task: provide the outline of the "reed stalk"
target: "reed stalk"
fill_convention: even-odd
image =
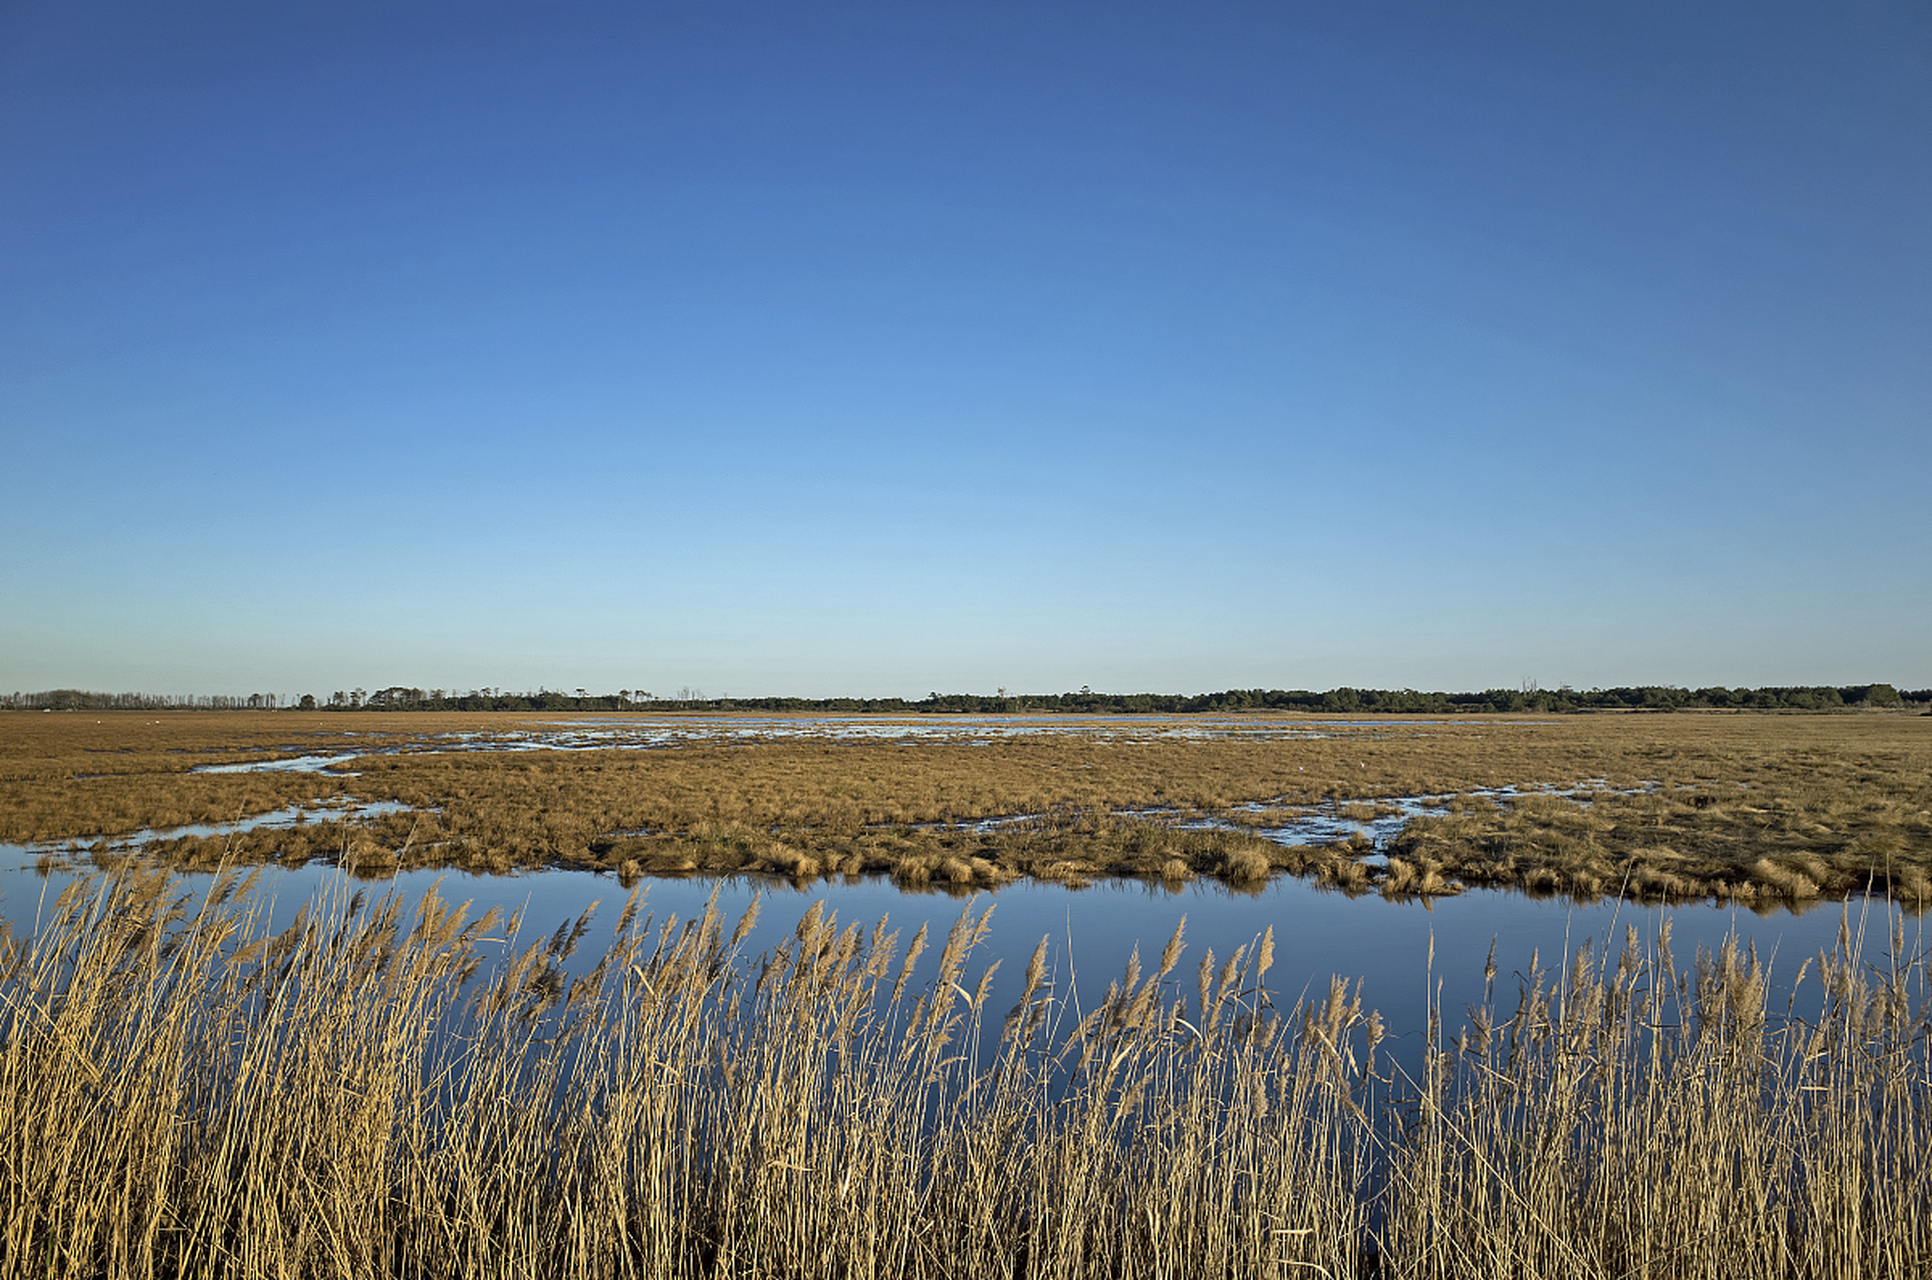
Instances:
[[[1924,966],[1894,938],[1894,966],[1869,971],[1850,932],[1777,995],[1766,963],[1732,946],[1679,966],[1667,934],[1524,973],[1511,1000],[1495,990],[1455,1036],[1436,1010],[1423,1052],[1392,1058],[1381,1020],[1339,979],[1321,996],[1279,1007],[1267,989],[1273,937],[1184,968],[1181,932],[1145,970],[1136,958],[1095,1007],[1081,1009],[1041,943],[1011,1009],[990,1009],[993,971],[978,961],[989,913],[968,909],[937,949],[813,909],[780,946],[746,957],[750,919],[654,920],[633,894],[602,952],[580,957],[588,916],[532,941],[520,921],[444,903],[329,893],[273,934],[250,882],[226,874],[198,898],[166,875],[130,873],[78,883],[0,957],[0,1277],[640,1276],[901,1277],[1817,1277],[1917,1275],[1932,1261]]]

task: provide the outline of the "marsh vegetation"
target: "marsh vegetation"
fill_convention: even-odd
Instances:
[[[852,903],[889,879],[906,890],[1139,877],[1168,922],[1200,897],[1312,936],[1327,927],[1244,891],[1294,873],[1344,892],[1397,898],[1526,885],[1577,897],[1711,899],[1766,909],[1888,887],[1910,907],[1925,875],[1932,763],[1921,718],[1625,717],[1005,727],[758,720],[601,723],[423,716],[10,716],[0,737],[0,836],[63,868],[0,946],[0,1275],[1579,1276],[1915,1275],[1932,1259],[1923,958],[1894,938],[1879,968],[1849,922],[1837,947],[1775,973],[1746,946],[1673,955],[1668,914],[1616,909],[1644,923],[1618,948],[1449,975],[1446,1007],[1433,928],[1400,975],[1361,946],[1364,926],[1391,949],[1395,923],[1359,920],[1320,937],[1151,945],[1103,993],[1065,950],[988,961],[988,918],[963,915],[945,943],[805,907],[826,876]],[[647,895],[601,925],[471,912],[421,888],[433,869],[586,868],[629,880],[738,873],[797,888],[774,933],[708,909],[653,920]],[[250,863],[334,863],[280,882],[325,886],[298,914],[233,869]],[[1302,910],[1346,907],[1448,924],[1476,893],[1424,914],[1371,899],[1345,903],[1294,881]],[[1318,973],[1373,972],[1389,1025],[1360,987]]]
[[[1255,886],[1280,873],[1305,875],[1343,891],[1432,897],[1483,884],[1574,896],[1801,905],[1873,889],[1921,905],[1932,893],[1932,731],[1914,715],[1679,715],[1425,721],[1233,719],[1222,722],[1025,722],[626,718],[577,723],[483,716],[354,716],[254,715],[15,715],[0,738],[0,838],[114,866],[128,853],[116,843],[139,831],[228,822],[228,830],[146,840],[143,858],[179,867],[328,858],[372,877],[426,865],[500,871],[540,866],[583,866],[624,876],[756,872],[799,877],[882,875],[909,887],[987,888],[1022,877],[1077,884],[1108,875]],[[235,830],[232,824],[294,805],[322,817],[357,799],[389,807],[360,819]],[[1294,835],[1316,818],[1344,821],[1325,836]],[[1398,830],[1353,830],[1396,815]]]
[[[1490,968],[1479,1008],[1433,1013],[1420,1053],[1394,1054],[1381,1019],[1345,981],[1292,1003],[1269,992],[1273,938],[1196,958],[1180,932],[1083,1009],[1041,944],[1010,1009],[990,1006],[986,914],[968,909],[942,942],[812,910],[765,955],[741,955],[748,920],[657,919],[634,897],[607,934],[591,919],[530,937],[515,918],[337,892],[272,934],[248,883],[226,875],[197,897],[152,872],[72,885],[36,932],[0,948],[0,1276],[958,1276],[1914,1276],[1932,1260],[1927,1008],[1921,960],[1862,968],[1852,939],[1775,981],[1755,955],[1730,946],[1680,964],[1665,932],[1506,977]]]

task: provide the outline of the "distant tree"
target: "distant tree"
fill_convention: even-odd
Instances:
[[[306,711],[312,711],[316,709],[316,701],[314,695],[305,693],[301,698],[299,704],[300,709]]]

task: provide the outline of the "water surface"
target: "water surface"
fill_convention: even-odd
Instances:
[[[1146,973],[1184,917],[1188,948],[1174,977],[1177,992],[1193,990],[1196,964],[1209,948],[1219,962],[1272,928],[1276,960],[1267,981],[1279,1004],[1327,992],[1332,976],[1359,983],[1365,1005],[1381,1010],[1393,1034],[1419,1048],[1433,1001],[1451,1034],[1484,995],[1484,965],[1494,947],[1499,999],[1510,1006],[1534,959],[1558,968],[1581,945],[1621,944],[1632,927],[1645,945],[1654,945],[1667,921],[1680,967],[1732,934],[1773,962],[1773,986],[1790,983],[1801,961],[1832,945],[1842,926],[1850,929],[1868,963],[1885,965],[1890,932],[1903,918],[1883,900],[1864,900],[1760,916],[1739,908],[1694,904],[1672,907],[1539,900],[1514,891],[1479,889],[1429,902],[1393,902],[1374,895],[1353,898],[1286,876],[1255,892],[1238,892],[1205,880],[1174,887],[1112,879],[1079,889],[1027,880],[967,898],[903,890],[885,878],[853,878],[802,884],[763,875],[644,879],[638,887],[656,920],[698,916],[712,894],[731,920],[759,898],[761,919],[745,945],[749,956],[783,941],[815,902],[850,924],[889,918],[903,946],[923,923],[933,939],[926,968],[961,910],[992,908],[992,936],[968,970],[972,978],[999,960],[991,1008],[997,1016],[1016,1000],[1033,947],[1044,937],[1060,995],[1089,1007],[1138,949]],[[547,870],[505,875],[410,870],[380,881],[355,880],[339,869],[321,864],[263,870],[258,889],[272,927],[280,927],[319,892],[394,891],[412,903],[433,887],[447,900],[523,913],[519,947],[539,942],[564,923],[594,909],[596,922],[572,964],[588,968],[630,894],[612,876],[577,870]],[[0,846],[0,913],[21,933],[79,871],[35,872],[19,846]],[[1920,948],[1920,921],[1905,922],[1908,952]],[[184,886],[205,887],[211,876],[188,873]]]

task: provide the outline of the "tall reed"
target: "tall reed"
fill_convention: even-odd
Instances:
[[[1928,1068],[1922,967],[1865,972],[1849,935],[1774,1007],[1766,966],[1731,947],[1679,973],[1667,936],[1523,978],[1510,1013],[1491,1000],[1451,1039],[1438,1012],[1425,1052],[1392,1059],[1380,1019],[1339,979],[1323,997],[1277,1008],[1266,988],[1273,938],[1183,969],[1179,931],[1152,965],[1133,964],[1089,1010],[1036,949],[1011,1009],[990,1008],[994,966],[974,969],[989,917],[968,910],[924,963],[927,939],[844,923],[815,907],[782,944],[755,958],[741,952],[754,917],[653,921],[633,895],[603,953],[577,961],[587,917],[531,943],[514,918],[337,892],[271,935],[251,884],[226,875],[198,899],[161,875],[127,874],[70,888],[28,938],[6,943],[0,993],[0,1277],[23,1276],[1473,1276],[1908,1276],[1932,1259],[1926,1173]]]

